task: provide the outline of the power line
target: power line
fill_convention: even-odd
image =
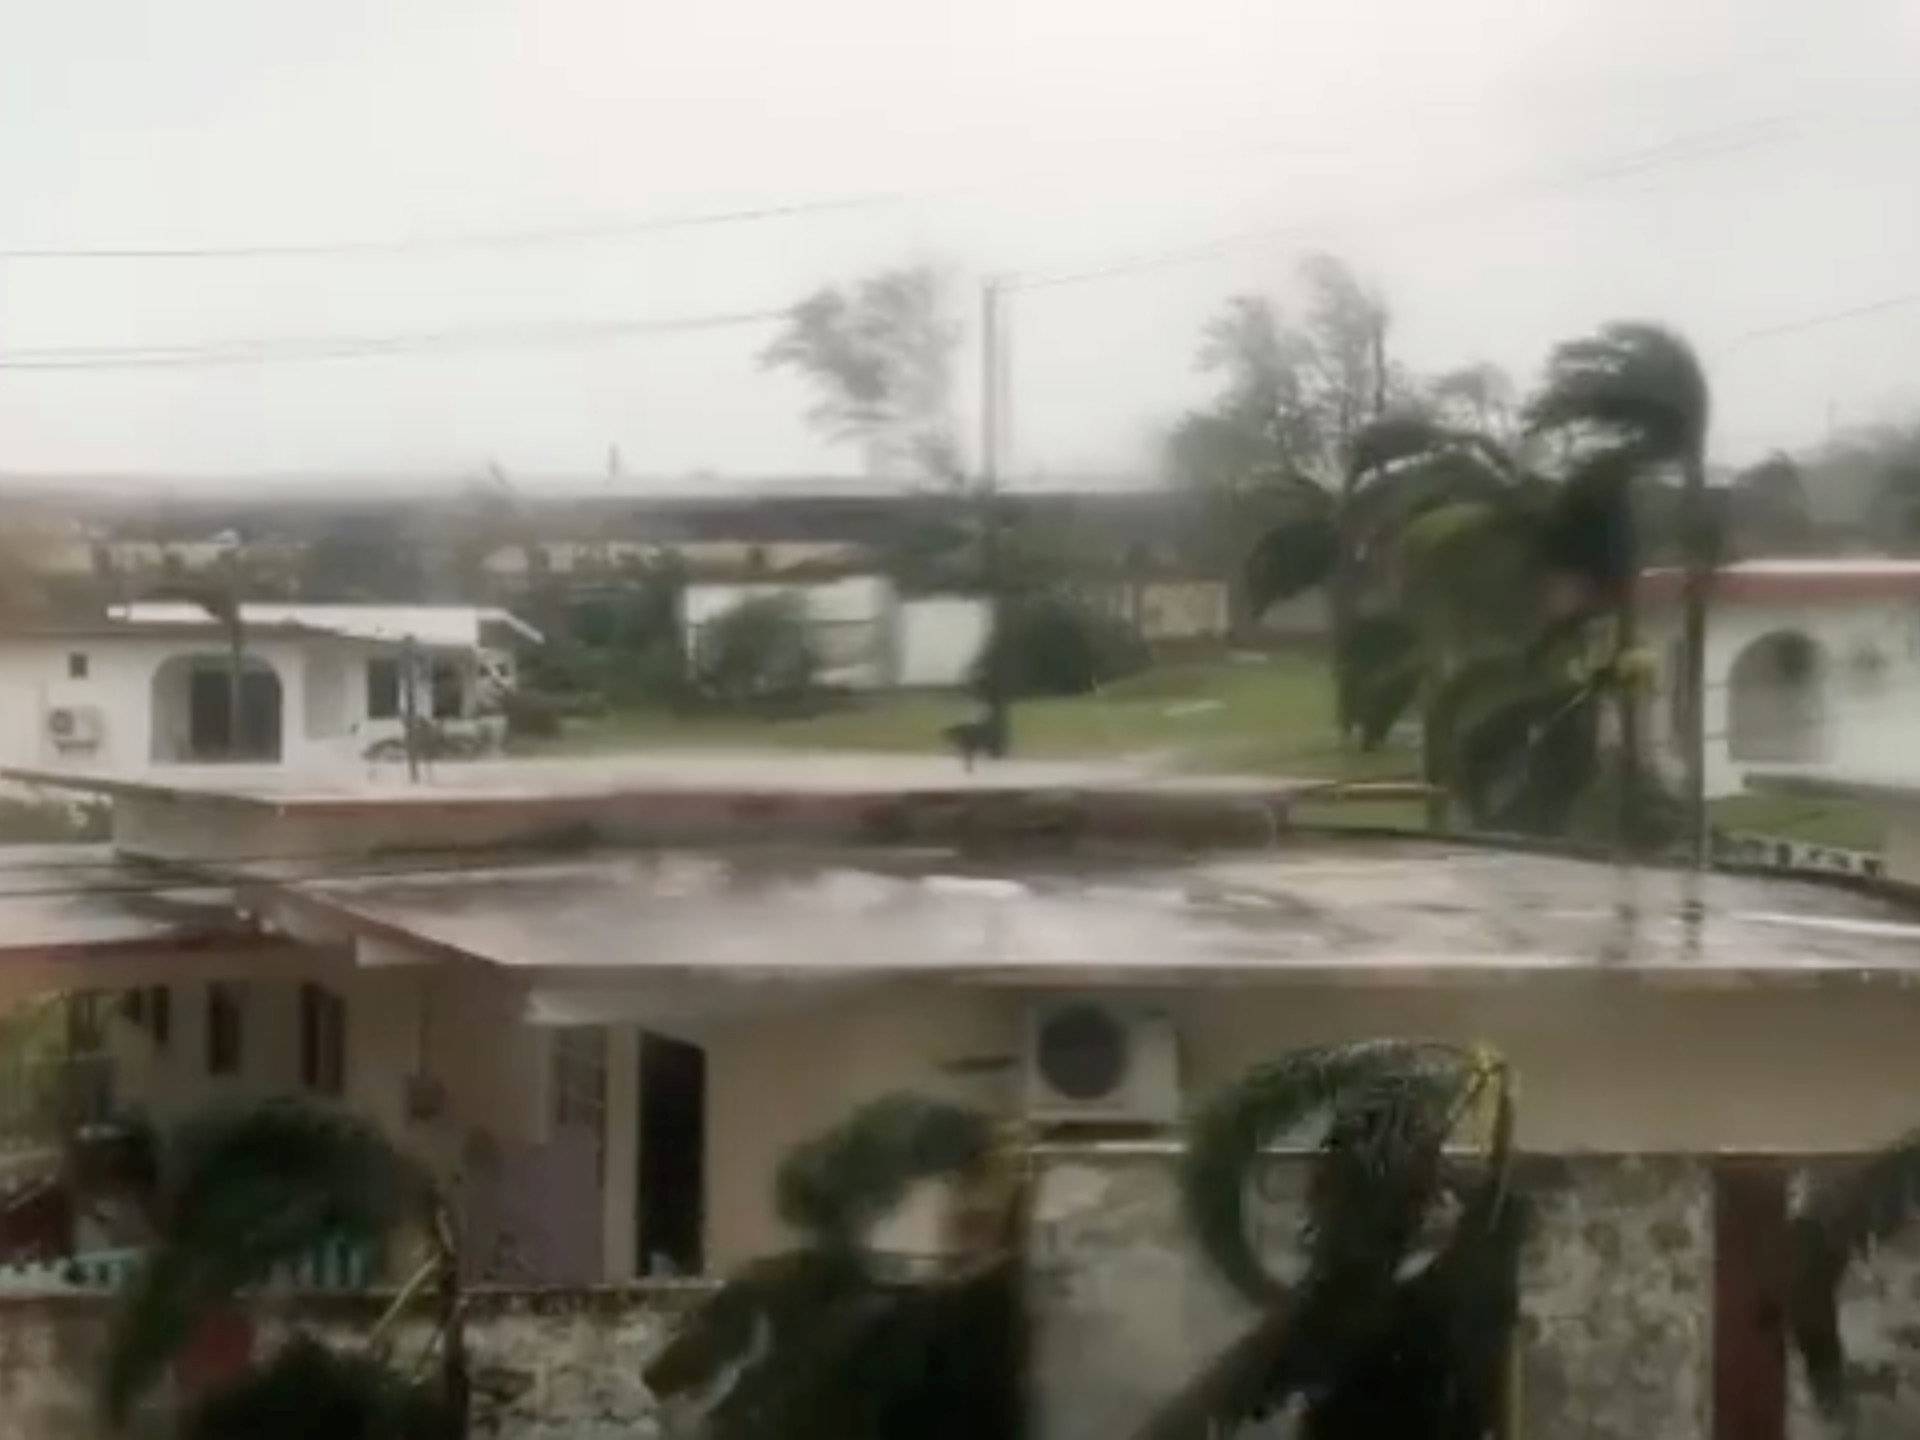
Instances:
[[[1374,215],[1367,224],[1399,224],[1436,219],[1486,201],[1499,202],[1628,177],[1677,164],[1741,153],[1795,137],[1800,128],[1782,116],[1673,139],[1655,146],[1548,174],[1507,180]],[[1310,221],[1250,229],[1183,246],[1123,258],[1084,269],[1014,278],[1008,288],[1026,292],[1112,278],[1167,266],[1198,262],[1247,245],[1303,238],[1315,227]]]
[[[257,341],[191,346],[119,347],[75,347],[0,353],[0,370],[52,372],[223,366],[371,358],[494,348],[518,348],[603,343],[644,336],[693,332],[773,323],[791,313],[785,307],[675,318],[552,322],[374,336],[282,337]]]
[[[887,192],[777,205],[570,225],[377,240],[174,246],[21,246],[0,248],[0,260],[32,261],[284,259],[377,256],[430,252],[443,253],[495,249],[514,249],[614,239],[730,224],[765,221],[898,204],[907,197],[902,193]]]
[[[1735,336],[1729,343],[1730,348],[1797,333],[1920,304],[1920,292],[1909,292],[1850,307],[1822,313],[1796,320],[1753,329]]]

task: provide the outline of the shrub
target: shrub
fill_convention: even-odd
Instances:
[[[1117,617],[1101,613],[1068,596],[1044,593],[1011,600],[1003,608],[1000,621],[974,669],[975,685],[983,685],[991,665],[999,666],[1009,696],[1080,694],[1145,668],[1151,659],[1148,648],[1134,628]]]
[[[746,599],[702,627],[693,655],[694,683],[700,693],[724,704],[787,703],[805,698],[813,690],[818,666],[800,601],[791,595],[773,595]]]

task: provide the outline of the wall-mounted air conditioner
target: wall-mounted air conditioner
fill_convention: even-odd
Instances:
[[[99,707],[88,705],[65,705],[48,708],[45,715],[46,732],[53,745],[62,750],[96,748],[104,737],[104,717]]]
[[[1181,1098],[1177,1036],[1170,1016],[1160,1007],[1121,1000],[1072,998],[1037,1003],[1029,1012],[1023,1066],[1026,1114],[1034,1120],[1045,1122],[1136,1123],[1171,1124],[1179,1118]]]

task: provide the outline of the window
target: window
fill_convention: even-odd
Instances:
[[[240,985],[216,982],[209,985],[207,995],[207,1068],[210,1075],[236,1074],[242,1066],[244,991]]]
[[[78,680],[87,679],[89,672],[89,656],[84,652],[70,652],[67,657],[67,674],[69,679]]]
[[[170,990],[165,985],[128,989],[121,998],[121,1013],[130,1024],[148,1033],[155,1048],[164,1050],[170,1042]]]
[[[457,718],[464,713],[465,684],[462,666],[457,659],[436,657],[431,663],[431,699],[432,717],[436,719]]]
[[[386,719],[397,718],[401,712],[400,683],[401,668],[397,657],[379,657],[367,661],[368,716],[374,719]]]
[[[302,1083],[309,1089],[325,1095],[339,1096],[344,1090],[346,1006],[343,999],[320,985],[307,983],[300,988],[300,1046]]]

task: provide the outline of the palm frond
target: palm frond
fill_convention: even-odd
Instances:
[[[1628,446],[1643,460],[1677,460],[1698,452],[1704,443],[1710,404],[1708,386],[1697,357],[1684,339],[1662,326],[1641,322],[1618,322],[1604,327],[1597,335],[1560,345],[1550,358],[1546,384],[1527,409],[1528,427],[1536,432],[1570,426],[1589,426]]]
[[[1341,541],[1330,508],[1324,505],[1300,505],[1289,518],[1272,527],[1256,541],[1246,560],[1245,575],[1249,599],[1256,613],[1324,582],[1333,571]]]
[[[979,1111],[901,1091],[861,1105],[844,1123],[796,1148],[782,1161],[775,1179],[776,1206],[784,1221],[828,1244],[857,1244],[867,1228],[894,1208],[916,1181],[944,1174],[960,1174],[976,1168],[988,1155],[994,1142],[993,1121]]]
[[[1920,1130],[1914,1131],[1814,1190],[1793,1219],[1789,1305],[1790,1328],[1816,1402],[1830,1415],[1843,1411],[1846,1399],[1846,1356],[1838,1322],[1838,1290],[1853,1259],[1868,1256],[1875,1245],[1890,1239],[1920,1215]]]
[[[1377,750],[1417,695],[1426,667],[1419,634],[1407,620],[1394,614],[1362,617],[1351,628],[1339,655],[1340,682],[1347,695],[1347,710],[1358,729],[1361,748],[1367,751]]]
[[[407,1218],[428,1219],[433,1186],[420,1168],[397,1152],[371,1125],[347,1115],[281,1100],[245,1108],[212,1112],[183,1126],[164,1150],[159,1239],[116,1313],[109,1342],[103,1394],[107,1416],[117,1425],[207,1315],[239,1291],[331,1239],[372,1245]]]
[[[1465,1062],[1458,1048],[1429,1042],[1378,1041],[1302,1050],[1255,1069],[1205,1107],[1193,1118],[1181,1183],[1187,1216],[1203,1253],[1231,1286],[1257,1305],[1283,1300],[1287,1289],[1270,1274],[1251,1246],[1246,1224],[1245,1195],[1247,1176],[1265,1145],[1317,1116],[1332,1116],[1355,1103],[1356,1096],[1403,1092],[1416,1107],[1444,1107],[1457,1089]]]

